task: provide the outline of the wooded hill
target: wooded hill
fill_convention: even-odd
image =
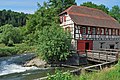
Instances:
[[[15,27],[22,26],[26,24],[26,19],[28,14],[26,14],[22,12],[21,13],[12,11],[10,10],[4,10],[6,9],[0,11],[0,26],[2,26],[6,24],[11,24]]]

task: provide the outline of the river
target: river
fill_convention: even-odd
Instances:
[[[23,64],[27,61],[31,59],[35,56],[34,53],[30,53],[28,54],[24,54],[13,56],[8,57],[4,57],[0,58],[0,80],[32,80],[47,76],[48,73],[53,74],[54,74],[55,70],[56,69],[52,67],[48,68],[39,68],[34,66],[30,67],[24,67]],[[60,70],[65,71],[69,70],[73,70],[73,68],[59,68]]]

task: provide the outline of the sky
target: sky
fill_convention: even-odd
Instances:
[[[32,14],[33,13],[38,9],[37,4],[37,2],[41,4],[42,5],[44,1],[48,1],[46,0],[0,0],[0,10],[7,9],[5,10],[9,10],[9,9],[13,11],[19,12],[30,13]],[[76,0],[77,5],[79,5],[83,3],[84,2],[90,1],[96,4],[103,4],[107,7],[111,9],[112,7],[112,6],[116,5],[120,6],[120,0]]]

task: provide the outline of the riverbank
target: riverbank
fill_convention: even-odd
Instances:
[[[3,45],[5,44],[0,44],[0,57],[4,57],[9,56],[20,54],[27,53],[31,53],[29,52],[35,53],[36,49],[35,50],[35,46],[28,46],[27,44],[21,43],[23,44],[16,44],[13,46],[11,47]]]
[[[119,80],[120,78],[120,63],[119,61],[116,65],[110,68],[106,68],[99,72],[98,72],[84,73],[79,76],[73,76],[72,80],[97,80],[95,79],[100,80]]]
[[[13,55],[23,54],[27,53],[25,54],[34,53],[36,52],[36,47],[34,46],[28,46],[27,44],[23,43],[21,44],[13,44],[15,45],[11,47],[7,46],[3,45],[5,44],[0,44],[0,57],[15,56]],[[34,66],[38,67],[43,68],[49,67],[49,65],[43,60],[36,56],[34,57],[28,61],[24,64],[22,65],[25,67],[29,67]]]

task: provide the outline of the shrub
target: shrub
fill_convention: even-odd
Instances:
[[[62,60],[66,60],[67,58],[68,55],[69,57],[69,49],[71,45],[70,42],[71,44],[71,39],[70,39],[71,37],[69,33],[70,32],[65,31],[59,26],[55,24],[56,25],[51,26],[47,26],[42,29],[42,30],[37,33],[39,33],[39,37],[37,42],[38,44],[38,55],[42,56],[44,60],[45,59],[48,63],[49,61],[53,62],[57,62]]]
[[[12,47],[3,47],[5,48],[0,48],[0,57],[9,56],[17,54],[18,50],[16,48]]]
[[[6,45],[13,45],[15,43],[20,43],[22,40],[23,39],[21,34],[20,33],[20,29],[18,28],[13,27],[12,25],[7,24],[5,25],[0,27],[1,34],[0,38],[1,37],[0,41]]]
[[[56,70],[55,75],[52,75],[48,74],[48,79],[46,80],[72,80],[72,77],[69,72],[66,72],[64,75],[62,71],[60,71]]]

